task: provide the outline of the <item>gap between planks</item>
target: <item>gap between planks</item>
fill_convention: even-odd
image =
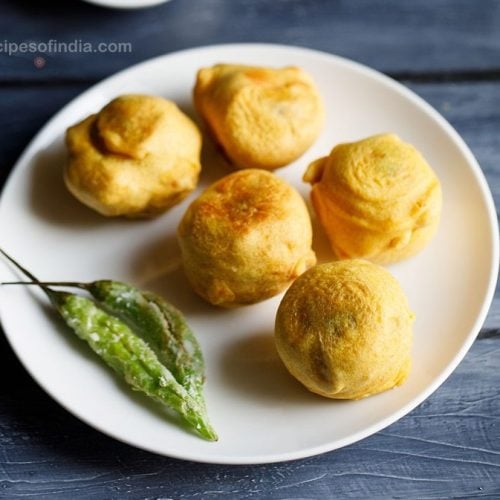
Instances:
[[[383,73],[397,81],[413,83],[466,83],[489,82],[500,82],[500,68],[496,69],[484,70],[437,71],[435,72],[389,71]],[[22,87],[23,88],[39,86],[90,85],[97,83],[107,76],[105,75],[96,78],[86,77],[79,78],[75,77],[51,77],[36,79],[8,79],[0,80],[0,88]]]

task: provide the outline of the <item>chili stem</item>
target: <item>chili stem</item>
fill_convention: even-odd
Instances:
[[[88,285],[84,283],[72,282],[57,282],[33,281],[29,282],[21,281],[14,281],[10,282],[4,282],[0,283],[2,285],[15,285],[38,286],[57,286],[74,288],[87,289]]]
[[[46,294],[53,304],[55,301],[55,297],[57,292],[54,291],[49,288],[43,283],[38,280],[34,275],[20,264],[12,257],[8,254],[2,249],[0,247],[0,253],[8,260],[19,270],[34,282],[32,284],[40,287]]]

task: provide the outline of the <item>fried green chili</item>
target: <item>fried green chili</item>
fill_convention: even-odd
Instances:
[[[184,386],[189,394],[203,404],[202,388],[204,381],[204,361],[200,347],[193,333],[181,313],[176,308],[154,293],[142,291],[126,283],[108,280],[101,280],[79,286],[85,289],[105,308],[123,319],[149,344],[160,360],[172,373],[177,381]]]
[[[88,283],[62,282],[16,282],[12,284],[76,287],[88,291],[102,307],[126,321],[131,328],[151,347],[160,360],[172,373],[177,381],[186,388],[189,394],[203,404],[204,362],[199,344],[180,311],[161,297],[151,292],[144,292],[126,283],[109,280],[100,280]]]
[[[51,300],[65,321],[81,339],[87,341],[91,348],[131,386],[179,413],[201,436],[209,440],[216,440],[217,436],[205,417],[204,410],[175,379],[169,370],[162,365],[153,350],[122,321],[96,306],[92,300],[73,294],[51,291]]]
[[[65,285],[78,286],[89,291],[105,308],[98,307],[93,301],[81,296],[64,292],[57,292],[49,288],[47,284],[39,282],[35,277],[0,249],[1,253],[44,290],[61,316],[80,338],[86,341],[94,351],[135,389],[141,391],[177,412],[205,439],[216,440],[217,436],[207,419],[202,392],[204,362],[198,343],[179,311],[156,295],[142,292],[126,284],[104,280],[88,284],[65,283]]]

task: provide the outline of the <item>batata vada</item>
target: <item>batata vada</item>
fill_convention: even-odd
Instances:
[[[182,200],[197,184],[200,168],[201,135],[196,125],[172,102],[160,97],[144,95],[124,95],[113,100],[98,113],[69,128],[66,135],[66,141],[69,157],[64,174],[65,183],[73,195],[83,203],[105,216],[147,217],[160,213]]]
[[[402,384],[407,377],[411,364],[412,326],[414,315],[410,310],[405,294],[396,280],[390,273],[378,265],[359,259],[354,259],[318,265],[307,271],[295,281],[286,293],[278,309],[275,328],[275,339],[278,352],[289,372],[312,392],[334,399],[360,399],[386,390]]]
[[[409,257],[422,250],[437,230],[441,212],[442,198],[440,183],[434,172],[416,148],[392,134],[382,134],[352,143],[340,144],[333,149],[329,156],[313,162],[306,171],[304,180],[312,184],[311,200],[316,213],[329,239],[334,252],[340,258],[364,258],[379,263],[392,263]]]
[[[213,136],[222,147],[230,161],[238,168],[251,168],[274,169],[289,164],[303,154],[317,138],[321,130],[324,119],[322,100],[311,78],[301,68],[291,67],[277,69],[227,64],[220,64],[199,70],[194,91],[195,107],[207,124]]]
[[[264,300],[279,293],[294,279],[317,261],[311,248],[312,230],[310,218],[304,201],[298,192],[282,179],[266,171],[257,169],[245,169],[224,177],[205,190],[188,208],[178,228],[178,235],[186,276],[197,293],[212,304],[227,307],[249,304]]]

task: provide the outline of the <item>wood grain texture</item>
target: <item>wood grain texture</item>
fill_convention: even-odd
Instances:
[[[97,80],[145,58],[192,46],[239,41],[260,41],[302,45],[350,57],[398,77],[441,112],[452,123],[474,152],[489,182],[498,208],[500,204],[500,2],[493,0],[295,0],[175,0],[163,6],[139,12],[113,12],[79,2],[42,2],[38,0],[0,0],[0,41],[80,40],[94,42],[131,41],[134,50],[127,54],[46,55],[47,66],[37,71],[33,64],[34,54],[8,56],[0,53],[0,186],[29,139],[54,112]],[[0,334],[0,499],[33,498],[47,499],[224,498],[306,499],[321,498],[500,498],[500,294],[498,289],[486,323],[470,352],[445,384],[416,410],[381,432],[354,445],[313,458],[280,464],[236,467],[198,464],[151,455],[106,437],[77,420],[54,402],[30,379]]]
[[[396,0],[205,0],[174,0],[157,8],[138,11],[111,11],[73,0],[70,7],[64,2],[42,2],[38,0],[2,0],[0,4],[0,41],[36,41],[47,42],[52,39],[67,43],[76,39],[91,43],[124,41],[132,43],[132,52],[106,56],[96,53],[74,54],[46,54],[47,66],[39,71],[33,65],[34,54],[0,55],[0,80],[29,80],[60,79],[85,81],[102,77],[146,58],[183,48],[216,43],[260,41],[306,46],[342,55],[364,63],[386,72],[419,76],[423,72],[434,74],[476,74],[480,71],[496,74],[500,71],[500,3],[495,0],[422,0],[417,2]]]

